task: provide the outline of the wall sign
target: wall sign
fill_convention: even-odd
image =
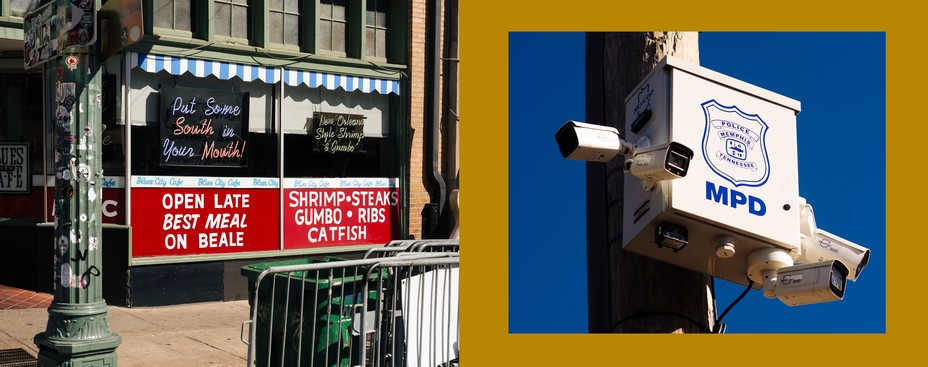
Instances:
[[[314,152],[319,152],[335,154],[342,153],[361,153],[361,144],[364,137],[363,129],[365,116],[361,115],[318,112],[313,113],[312,133],[314,141],[313,148]]]
[[[285,249],[314,248],[336,246],[370,244],[384,244],[395,238],[399,232],[399,197],[398,178],[332,178],[328,179],[284,179],[284,237]]]
[[[247,161],[248,113],[248,93],[244,93],[205,89],[174,87],[161,90],[161,110],[160,119],[161,129],[160,164],[170,166],[199,166],[244,167]]]
[[[231,253],[277,250],[279,239],[279,183],[277,179],[255,178],[189,177],[166,176],[132,176],[132,257],[173,256]]]
[[[31,175],[29,165],[29,147],[28,143],[0,143],[0,193],[16,193],[29,194],[31,187],[30,179]]]

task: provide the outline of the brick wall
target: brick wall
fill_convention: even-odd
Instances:
[[[409,234],[418,239],[422,238],[424,222],[422,213],[424,208],[431,200],[429,191],[434,186],[429,165],[430,155],[428,145],[426,125],[431,123],[431,114],[428,108],[431,95],[426,88],[429,76],[429,70],[426,66],[429,61],[431,51],[428,47],[427,31],[431,23],[429,9],[426,5],[426,0],[412,0],[410,8],[410,39],[408,73],[410,77],[410,125],[408,138],[410,150],[410,164],[409,175],[410,179],[409,198]]]

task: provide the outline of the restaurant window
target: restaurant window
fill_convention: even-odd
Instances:
[[[12,74],[0,74],[0,218],[16,218],[41,219],[43,215],[42,197],[44,180],[43,171],[43,126],[52,126],[52,123],[42,124],[43,103],[32,103],[43,99],[42,76],[38,74],[10,73]]]
[[[214,31],[216,36],[244,40],[249,40],[251,24],[249,21],[251,9],[250,4],[250,0],[214,0],[214,9],[213,19],[215,23]]]
[[[300,40],[300,2],[299,0],[270,0],[269,11],[269,35],[271,43],[280,45],[298,47]]]
[[[342,55],[346,55],[348,36],[347,16],[349,11],[348,0],[321,0],[320,5],[319,36],[318,37],[320,50],[329,51]]]
[[[273,85],[258,81],[246,82],[236,79],[223,81],[213,77],[175,76],[162,73],[154,74],[139,71],[132,74],[132,175],[174,176],[277,177],[277,135],[272,123]]]
[[[30,170],[29,174],[43,174],[42,152],[43,142],[42,103],[32,103],[32,101],[42,101],[42,82],[40,74],[0,74],[0,128],[0,142],[15,142],[28,144],[28,157]]]
[[[381,59],[386,59],[387,55],[389,31],[388,27],[389,7],[389,1],[385,0],[367,0],[365,37],[366,47],[366,56]]]
[[[117,80],[117,76],[113,74],[104,74],[102,77],[102,96],[103,100],[101,113],[102,131],[101,143],[102,166],[104,177],[125,176],[125,153],[126,145],[124,137],[124,127],[119,118],[119,106],[117,97],[119,90]]]
[[[392,140],[389,130],[389,96],[373,93],[349,92],[338,90],[288,88],[283,99],[283,109],[288,113],[283,117],[284,145],[284,177],[393,177],[397,174],[394,160],[388,159]]]

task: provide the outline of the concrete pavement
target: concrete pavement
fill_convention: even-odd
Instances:
[[[127,308],[109,307],[108,315],[111,330],[122,337],[122,344],[116,349],[119,367],[148,366],[244,366],[247,353],[246,345],[240,340],[241,325],[249,316],[248,301],[198,303],[172,306]],[[45,329],[48,314],[45,308],[0,310],[0,350],[22,348],[35,357],[39,352],[32,338]]]

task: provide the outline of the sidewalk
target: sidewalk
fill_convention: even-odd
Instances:
[[[247,301],[198,303],[173,306],[133,308],[109,307],[108,312],[110,329],[122,337],[122,343],[117,349],[118,366],[122,367],[143,366],[244,366],[247,352],[246,346],[240,339],[241,325],[248,317],[249,307]],[[45,330],[48,314],[45,308],[0,310],[0,350],[23,349],[34,357],[38,351],[32,337]]]

